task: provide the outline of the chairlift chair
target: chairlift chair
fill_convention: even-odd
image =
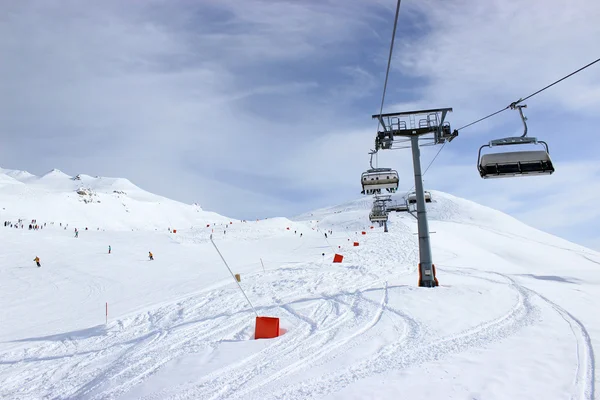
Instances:
[[[408,205],[405,203],[407,202],[396,202],[387,206],[386,209],[388,211],[404,212],[408,211]]]
[[[551,175],[555,170],[553,164],[549,155],[547,142],[539,141],[534,137],[527,137],[527,126],[525,122],[527,118],[523,115],[522,108],[526,108],[526,105],[514,105],[510,108],[518,108],[522,120],[524,125],[524,134],[519,137],[511,137],[493,140],[487,144],[480,147],[478,155],[478,169],[481,177],[485,179],[539,175]],[[492,153],[481,155],[481,150],[485,147],[493,148],[492,147],[512,145],[520,145],[523,144],[542,144],[546,150],[522,151]]]
[[[408,210],[408,205],[404,204],[405,205],[400,205],[396,206],[395,211],[398,212],[407,212]]]
[[[386,210],[386,207],[384,202],[380,200],[376,200],[373,204],[371,211],[369,215],[369,218],[371,222],[384,222],[388,220],[388,214]]]
[[[369,215],[369,220],[372,222],[383,222],[388,221],[388,217],[387,213],[380,214],[371,212]]]
[[[393,170],[390,168],[376,168],[374,169],[370,169],[363,173],[362,172],[361,179],[362,189],[361,193],[369,195],[374,194],[380,194],[382,189],[384,189],[389,193],[394,193],[397,191],[399,184],[399,179],[397,171]]]
[[[362,194],[372,195],[375,194],[381,194],[382,189],[384,189],[389,193],[394,193],[397,191],[399,184],[399,177],[397,171],[390,168],[374,168],[372,164],[372,157],[374,153],[372,150],[370,164],[371,168],[361,175]]]
[[[411,192],[407,197],[407,202],[408,204],[412,204],[416,203],[416,194],[415,192]],[[431,193],[428,191],[424,191],[424,195],[425,201],[426,203],[430,203],[432,201],[431,198]]]

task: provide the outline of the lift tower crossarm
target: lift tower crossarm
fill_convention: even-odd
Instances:
[[[452,108],[441,108],[439,109],[430,109],[426,110],[410,111],[394,113],[380,114],[378,114],[372,115],[372,118],[379,118],[398,116],[407,115],[430,114],[430,113],[454,111],[453,110]]]
[[[371,115],[373,119],[377,119],[383,128],[383,132],[378,130],[378,135],[379,141],[376,141],[376,150],[382,149],[392,149],[393,137],[406,137],[421,136],[430,134],[434,134],[434,143],[443,143],[446,139],[451,140],[455,137],[449,132],[443,133],[445,117],[447,113],[452,111],[452,108],[441,108],[437,109],[432,109]],[[428,115],[427,119],[423,120],[424,124],[417,126],[409,126],[405,121],[401,120],[401,116],[410,118],[417,115]],[[435,116],[433,120],[430,119],[431,114]]]

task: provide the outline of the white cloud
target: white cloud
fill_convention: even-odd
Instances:
[[[262,193],[265,178],[274,179],[293,189],[298,187],[287,168],[289,156],[299,161],[298,148],[312,151],[307,144],[328,131],[330,125],[320,119],[329,118],[337,107],[331,97],[358,98],[373,85],[372,76],[356,64],[341,68],[350,82],[323,88],[314,80],[287,76],[270,78],[268,70],[284,70],[301,61],[308,66],[311,57],[327,59],[340,43],[352,43],[358,29],[369,29],[363,12],[356,12],[357,8],[369,10],[359,2],[348,2],[341,11],[336,3],[310,2],[302,4],[291,2],[169,2],[156,0],[142,3],[103,2],[92,6],[75,2],[13,3],[2,5],[0,32],[0,52],[11,55],[0,66],[3,79],[0,84],[0,131],[3,165],[30,170],[39,174],[55,166],[67,171],[127,177],[136,182],[148,182],[150,190],[187,200],[193,198],[222,211],[277,210],[284,214],[289,201]],[[249,172],[259,181],[236,183],[236,175]],[[322,90],[318,104],[306,100],[306,94],[318,89]],[[263,115],[254,112],[251,107],[259,107]]]
[[[506,106],[521,96],[525,96],[597,58],[599,54],[589,50],[597,48],[597,39],[600,35],[600,25],[592,22],[600,19],[600,3],[592,0],[535,0],[526,2],[497,0],[481,1],[464,0],[443,2],[427,0],[409,4],[428,24],[430,31],[419,39],[400,42],[396,65],[402,73],[427,79],[423,98],[430,101],[452,104],[458,112],[455,122],[461,125]],[[535,98],[536,107],[558,108],[594,116],[600,104],[600,71],[596,68],[590,69],[559,84]]]

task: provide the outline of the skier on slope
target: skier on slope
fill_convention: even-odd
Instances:
[[[37,267],[41,267],[40,260],[38,256],[36,256],[33,261],[35,261],[37,265]]]
[[[108,249],[108,254],[111,254],[111,247],[109,244]]]
[[[152,252],[149,251],[149,260],[154,260]]]

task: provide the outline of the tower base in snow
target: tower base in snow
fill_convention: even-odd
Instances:
[[[420,262],[418,268],[419,273],[419,277],[418,286],[421,287],[435,287],[439,286],[439,281],[437,280],[436,273],[435,265],[432,263],[432,270],[425,270],[425,279],[423,279],[423,275]]]

